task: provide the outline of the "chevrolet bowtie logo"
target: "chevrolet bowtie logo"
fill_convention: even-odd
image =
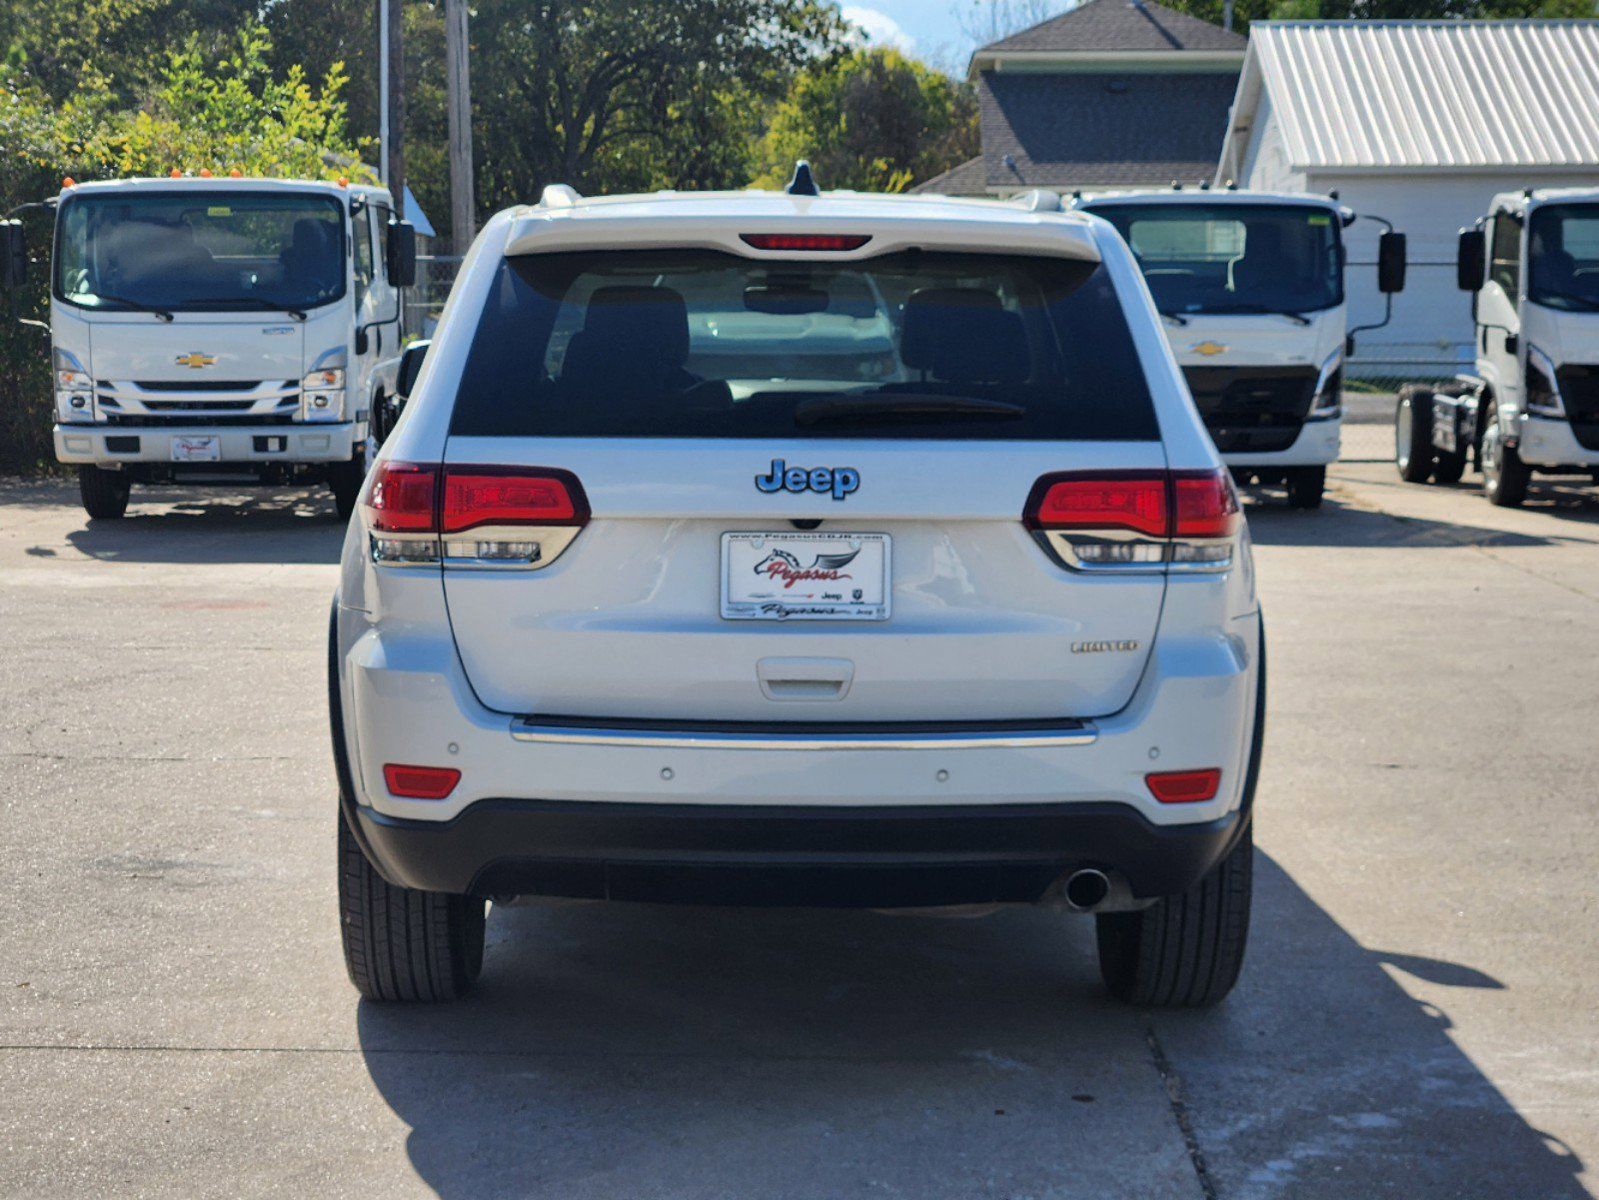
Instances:
[[[217,361],[215,357],[196,352],[192,352],[188,354],[177,356],[175,360],[177,365],[195,369],[200,369],[212,365]]]
[[[1225,352],[1229,347],[1214,341],[1207,340],[1193,345],[1191,349],[1196,353],[1208,357],[1214,356]]]

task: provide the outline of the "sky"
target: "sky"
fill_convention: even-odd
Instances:
[[[844,0],[840,5],[845,17],[863,29],[873,44],[892,45],[953,73],[963,75],[971,52],[975,48],[961,29],[957,11],[966,11],[984,0],[866,0],[865,4]],[[1063,2],[1056,7],[1064,9],[1068,3]]]

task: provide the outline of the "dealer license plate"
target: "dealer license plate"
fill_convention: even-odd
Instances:
[[[213,462],[221,460],[220,436],[172,436],[171,441],[171,460],[175,462]]]
[[[723,533],[721,551],[721,616],[736,620],[886,620],[890,614],[891,576],[891,543],[888,535],[875,533],[739,533]]]

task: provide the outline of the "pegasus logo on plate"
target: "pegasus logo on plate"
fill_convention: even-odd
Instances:
[[[203,354],[199,352],[190,352],[192,353],[177,356],[175,360],[177,365],[187,367],[191,369],[200,369],[212,365],[216,362],[216,357]]]
[[[855,559],[861,551],[857,548],[846,553],[816,555],[811,566],[803,568],[798,557],[787,550],[774,549],[752,569],[756,575],[774,581],[781,581],[785,589],[794,587],[796,583],[813,581],[830,582],[854,578],[841,570]]]
[[[831,495],[834,501],[841,501],[859,489],[861,480],[858,470],[849,467],[833,468],[790,468],[782,458],[772,460],[768,475],[755,475],[755,483],[759,491],[769,494],[784,491],[796,493],[813,492]]]

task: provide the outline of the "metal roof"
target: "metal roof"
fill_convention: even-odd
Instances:
[[[1599,165],[1599,20],[1516,20],[1512,21],[1438,21],[1254,22],[1234,122],[1236,131],[1264,85],[1284,135],[1288,159],[1296,168],[1317,167],[1454,169]]]

